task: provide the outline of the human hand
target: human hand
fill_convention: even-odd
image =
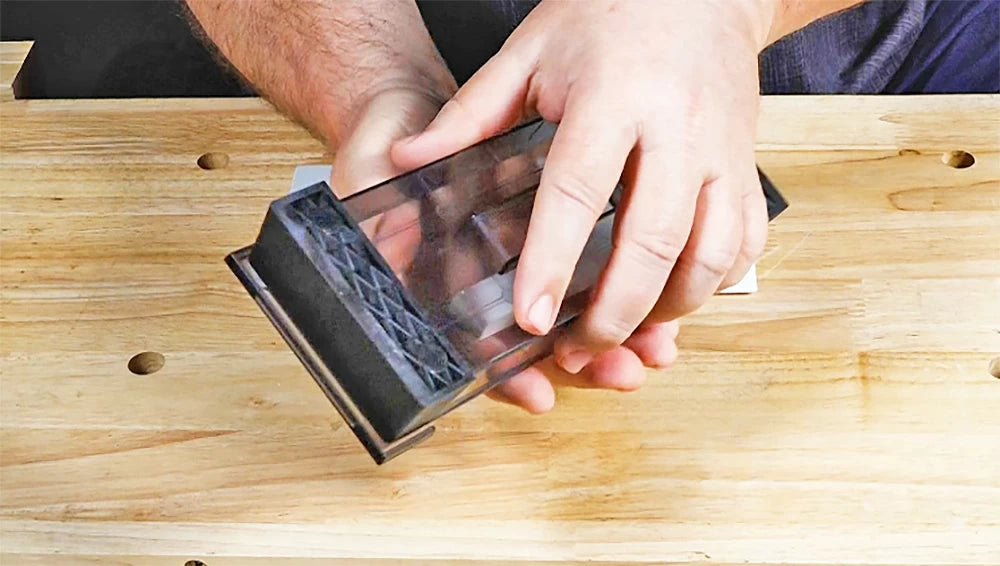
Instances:
[[[758,98],[757,55],[771,34],[773,0],[734,3],[727,0],[624,2],[606,1],[580,3],[544,1],[522,22],[500,51],[450,100],[423,133],[393,145],[393,161],[409,169],[447,155],[507,129],[534,112],[559,125],[548,156],[517,271],[514,292],[515,319],[523,329],[541,335],[550,330],[587,237],[620,178],[627,188],[616,220],[615,247],[587,308],[555,346],[556,361],[567,373],[601,376],[606,363],[628,367],[638,359],[622,362],[621,344],[654,342],[652,335],[668,345],[647,353],[673,359],[675,325],[662,325],[698,308],[718,289],[739,281],[764,247],[767,231],[766,205],[755,167],[754,144]],[[552,403],[534,368],[508,386],[534,391],[517,397],[536,408]]]
[[[423,129],[456,88],[453,78],[438,54],[415,2],[286,2],[279,0],[243,0],[233,9],[233,0],[187,0],[194,22],[235,69],[278,108],[336,149],[332,186],[342,198],[421,164],[390,159],[388,149],[393,141]],[[651,340],[636,339],[634,349],[622,353],[625,363],[597,365],[592,379],[581,384],[609,384],[629,388],[643,379],[635,356],[648,364],[669,360],[673,342],[655,351],[642,347]],[[494,393],[536,412],[551,406],[554,393],[546,375],[531,369]],[[403,230],[400,237],[382,248],[383,256],[400,272],[412,260],[411,251],[421,235]],[[375,231],[393,232],[393,222],[410,223],[415,212],[402,210],[373,219]],[[539,394],[526,397],[523,393],[533,391]],[[557,382],[561,377],[550,373]]]
[[[330,182],[333,192],[342,199],[404,173],[389,157],[392,143],[424,128],[439,110],[447,95],[426,90],[417,85],[400,84],[376,90],[362,102],[342,142],[335,151]],[[408,269],[414,258],[414,252],[421,241],[419,233],[398,229],[413,223],[419,213],[415,206],[398,208],[361,222],[360,227],[372,238],[382,238],[377,247],[384,258],[398,273]]]
[[[441,106],[440,98],[412,88],[395,88],[377,93],[364,107],[335,156],[331,184],[336,194],[343,198],[405,172],[408,169],[389,158],[389,147],[395,141],[419,131],[429,123]],[[645,375],[644,366],[664,368],[670,365],[676,357],[674,342],[677,332],[676,322],[662,325],[654,325],[630,338],[624,345],[603,354],[583,372],[573,376],[561,370],[548,360],[539,363],[488,392],[491,398],[516,405],[534,413],[546,412],[554,403],[554,386],[631,390],[640,387]],[[418,223],[419,207],[413,202],[413,206],[401,206],[362,223],[362,227],[376,243],[381,254],[404,280],[409,276],[421,242]]]
[[[633,333],[623,344],[600,353],[582,370],[574,373],[567,372],[549,358],[533,365],[487,393],[490,398],[518,406],[534,414],[545,413],[553,408],[555,401],[555,387],[633,391],[639,389],[644,383],[647,368],[668,369],[677,358],[678,352],[675,341],[679,328],[679,321],[674,320],[663,323],[652,323]]]
[[[332,170],[331,187],[339,198],[343,198],[406,172],[403,168],[394,163],[390,156],[390,147],[395,142],[420,131],[428,125],[440,109],[446,96],[424,90],[418,87],[398,85],[379,90],[365,102],[343,142],[335,152]]]

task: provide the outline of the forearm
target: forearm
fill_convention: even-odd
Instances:
[[[771,5],[766,8],[772,17],[765,45],[769,45],[819,19],[862,3],[865,0],[766,0]]]
[[[353,121],[370,98],[377,92],[398,87],[415,88],[443,101],[455,90],[454,80],[441,60],[412,0],[382,0],[377,2],[281,0],[186,0],[191,12],[204,31],[230,63],[264,96],[281,109],[301,122],[335,149],[351,130]]]

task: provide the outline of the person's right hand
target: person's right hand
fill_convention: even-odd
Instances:
[[[543,1],[525,18],[494,57],[470,77],[423,133],[393,146],[393,156],[399,163],[423,164],[494,136],[534,113],[558,125],[539,184],[514,283],[513,300],[516,321],[525,330],[542,336],[552,329],[585,243],[618,183],[625,188],[616,212],[613,248],[586,308],[553,346],[558,365],[572,374],[583,370],[599,355],[615,349],[649,326],[673,321],[697,309],[719,289],[738,282],[763,250],[767,237],[766,203],[755,167],[754,144],[759,96],[757,57],[770,34],[778,7],[776,0],[651,0],[567,2]]]
[[[548,359],[536,364],[487,393],[492,399],[518,406],[532,413],[545,413],[554,406],[556,386],[562,386],[630,391],[639,388],[644,381],[646,367],[665,368],[671,366],[677,355],[675,340],[678,330],[677,320],[668,323],[654,324],[636,333],[622,345],[601,354],[583,371],[575,375],[565,372]],[[390,159],[390,148],[394,142],[423,130],[441,108],[444,99],[416,88],[396,87],[378,92],[363,106],[348,135],[335,155],[331,183],[335,193],[343,198],[408,171]],[[370,234],[378,240],[380,234],[390,235],[390,239],[378,245],[379,251],[398,273],[406,271],[420,243],[419,233],[400,228],[414,223],[419,212],[418,206],[397,208],[378,217]]]

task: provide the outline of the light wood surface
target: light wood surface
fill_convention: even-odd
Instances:
[[[775,97],[762,103],[760,163],[792,203],[775,224],[760,264],[761,292],[752,296],[717,297],[684,323],[678,367],[666,373],[650,372],[646,387],[633,395],[562,389],[555,412],[534,418],[481,398],[443,420],[431,441],[381,468],[375,466],[222,262],[225,254],[253,240],[268,202],[286,191],[296,164],[330,162],[321,146],[258,100],[16,101],[0,104],[0,240],[2,295],[0,422],[0,563],[6,564],[179,566],[196,559],[208,566],[410,564],[560,564],[656,562],[731,564],[998,564],[1000,558],[1000,383],[987,369],[1000,352],[1000,98],[981,96],[946,97]],[[131,356],[144,351],[162,352],[166,365],[151,375],[133,375],[126,367]],[[195,162],[207,151],[229,155],[228,167],[203,171]],[[941,157],[954,149],[973,153],[973,167],[953,169]]]
[[[14,99],[13,85],[18,74],[33,44],[32,41],[6,42],[0,42],[0,101],[8,101]]]

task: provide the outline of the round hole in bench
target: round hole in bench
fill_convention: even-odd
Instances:
[[[964,169],[970,167],[975,163],[975,159],[974,155],[965,151],[957,150],[955,151],[945,152],[942,157],[942,162],[953,168],[960,169]]]
[[[184,563],[184,566],[207,566],[203,561],[197,560],[189,560]]]
[[[228,154],[220,152],[209,152],[200,156],[197,161],[197,165],[204,170],[208,170],[219,169],[227,167],[229,163],[229,158]]]
[[[154,373],[161,370],[165,363],[164,357],[161,353],[148,351],[137,354],[130,359],[127,367],[133,374],[140,375],[146,375]]]
[[[989,371],[992,376],[996,378],[1000,379],[1000,357],[996,357],[991,360],[989,367]]]

